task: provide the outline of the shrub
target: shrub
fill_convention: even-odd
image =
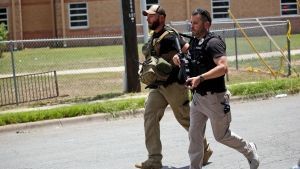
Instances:
[[[6,40],[7,40],[7,36],[8,32],[4,23],[0,24],[0,42]],[[0,58],[2,58],[2,56],[5,46],[4,44],[0,43]]]

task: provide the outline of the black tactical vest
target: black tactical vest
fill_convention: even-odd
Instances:
[[[221,37],[211,32],[205,36],[205,38],[200,39],[200,40],[196,38],[191,39],[190,44],[189,54],[188,56],[189,60],[189,64],[191,77],[197,76],[207,72],[217,66],[214,62],[213,57],[207,50],[207,43],[213,38],[217,38],[223,41]],[[205,92],[209,91],[214,92],[221,92],[226,91],[224,76],[223,76],[213,79],[205,80],[204,82],[200,83],[198,87],[196,89],[197,92]]]

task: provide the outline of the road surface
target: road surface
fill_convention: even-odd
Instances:
[[[143,121],[142,114],[135,117],[129,117],[115,120],[105,121],[101,120],[97,121],[83,122],[61,126],[50,126],[25,130],[5,132],[0,133],[0,168],[3,169],[133,169],[135,163],[145,160],[147,156],[144,144]],[[243,137],[256,143],[258,147],[258,152],[261,157],[261,164],[260,169],[288,169],[295,165],[300,157],[300,94],[294,96],[290,96],[283,98],[273,98],[266,100],[247,101],[243,102],[241,101],[232,103],[232,112],[233,120],[231,129]],[[188,146],[188,136],[186,131],[179,126],[171,112],[168,109],[161,123],[161,132],[163,147],[163,161],[164,169],[188,169],[189,160],[187,152]],[[210,160],[211,163],[203,169],[248,169],[249,167],[245,158],[237,152],[216,142],[213,137],[210,125],[207,125],[207,136],[212,148],[215,151]]]

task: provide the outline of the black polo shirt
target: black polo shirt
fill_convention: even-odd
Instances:
[[[211,38],[209,38],[207,42],[201,43],[201,40],[197,39],[193,39],[190,43],[190,52],[192,59],[194,54],[195,55],[201,55],[201,57],[197,59],[200,63],[202,72],[197,75],[199,75],[204,73],[212,69],[217,66],[214,62],[214,59],[218,58],[222,56],[226,56],[226,45],[224,41],[219,38],[215,35],[211,35],[213,34],[211,32],[209,36],[214,36]],[[226,91],[226,90],[224,75],[217,78],[205,80],[197,86],[196,91],[203,94],[209,91],[212,92],[222,92]],[[204,41],[208,38],[208,34],[204,39]],[[196,52],[200,52],[202,54],[200,54]]]

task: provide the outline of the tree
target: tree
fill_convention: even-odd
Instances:
[[[3,43],[1,43],[1,41],[7,40],[7,36],[8,32],[5,24],[3,23],[0,24],[0,57],[1,59],[3,56],[3,52],[5,48],[5,44]]]

